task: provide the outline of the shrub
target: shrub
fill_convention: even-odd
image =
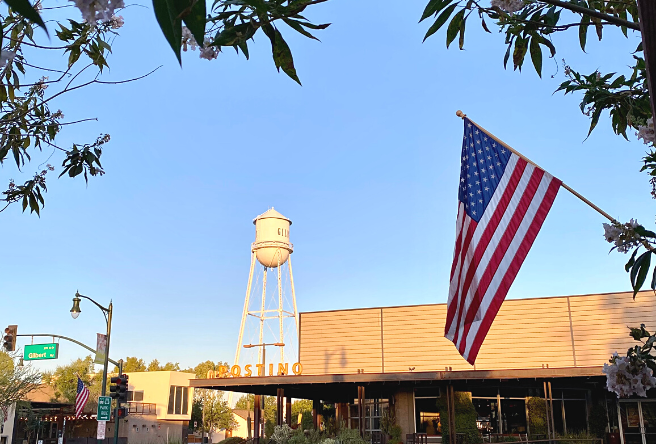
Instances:
[[[305,433],[300,429],[296,429],[290,438],[287,444],[309,444],[309,442],[305,435]]]
[[[266,439],[270,440],[274,432],[275,427],[275,423],[271,420],[266,420],[265,423],[265,435]]]
[[[606,409],[604,405],[597,403],[592,406],[590,410],[589,418],[589,422],[590,430],[591,434],[598,438],[604,438],[605,436],[608,423],[608,418]]]
[[[560,444],[591,444],[590,439],[594,439],[595,437],[585,432],[578,433],[571,433],[559,435],[556,437],[564,439],[563,441],[555,440]]]
[[[241,444],[246,441],[245,440],[245,439],[241,437],[229,437],[219,442],[218,444]]]
[[[467,392],[454,392],[455,408],[455,416],[456,434],[462,434],[464,444],[478,444],[483,442],[482,438],[476,424],[477,414],[471,399],[471,393]],[[448,411],[445,397],[438,398],[437,406],[440,414],[440,418],[444,418],[441,422],[442,433],[443,437],[443,442],[448,441],[449,430],[448,423],[445,419],[448,418]]]
[[[307,410],[302,412],[301,427],[302,430],[309,430],[313,429],[313,423],[312,412],[311,410]]]
[[[358,430],[354,429],[343,428],[339,430],[336,439],[339,444],[367,444],[365,440],[359,434]]]
[[[527,404],[529,415],[529,428],[532,436],[535,435],[547,435],[546,410],[545,400],[543,398],[535,397],[530,397]]]
[[[294,434],[294,430],[287,424],[283,424],[282,426],[275,426],[271,438],[276,444],[287,444],[289,440],[292,436]]]

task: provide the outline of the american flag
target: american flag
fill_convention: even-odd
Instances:
[[[458,211],[456,227],[456,242],[451,273],[445,332],[445,336],[453,342],[462,356],[473,365],[486,335],[508,291],[535,239],[548,213],[562,182],[514,153],[468,119],[464,117],[464,136],[458,199]]]
[[[77,387],[77,393],[75,403],[75,410],[76,418],[80,416],[83,412],[84,408],[88,401],[90,392],[89,390],[78,376],[77,379],[78,380]]]

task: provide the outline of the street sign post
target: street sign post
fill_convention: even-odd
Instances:
[[[24,350],[24,360],[37,360],[58,359],[58,343],[49,343],[47,344],[41,344],[25,345]]]
[[[99,396],[98,400],[97,417],[97,421],[110,421],[111,417],[111,397],[107,396]]]

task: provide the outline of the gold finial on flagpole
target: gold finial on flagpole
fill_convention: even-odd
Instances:
[[[460,117],[464,119],[466,117],[466,113],[465,115],[461,110],[457,110],[456,112],[456,116]]]

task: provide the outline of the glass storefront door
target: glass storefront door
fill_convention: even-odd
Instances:
[[[632,401],[620,401],[620,421],[622,429],[623,440],[623,444],[656,444],[656,401]]]

